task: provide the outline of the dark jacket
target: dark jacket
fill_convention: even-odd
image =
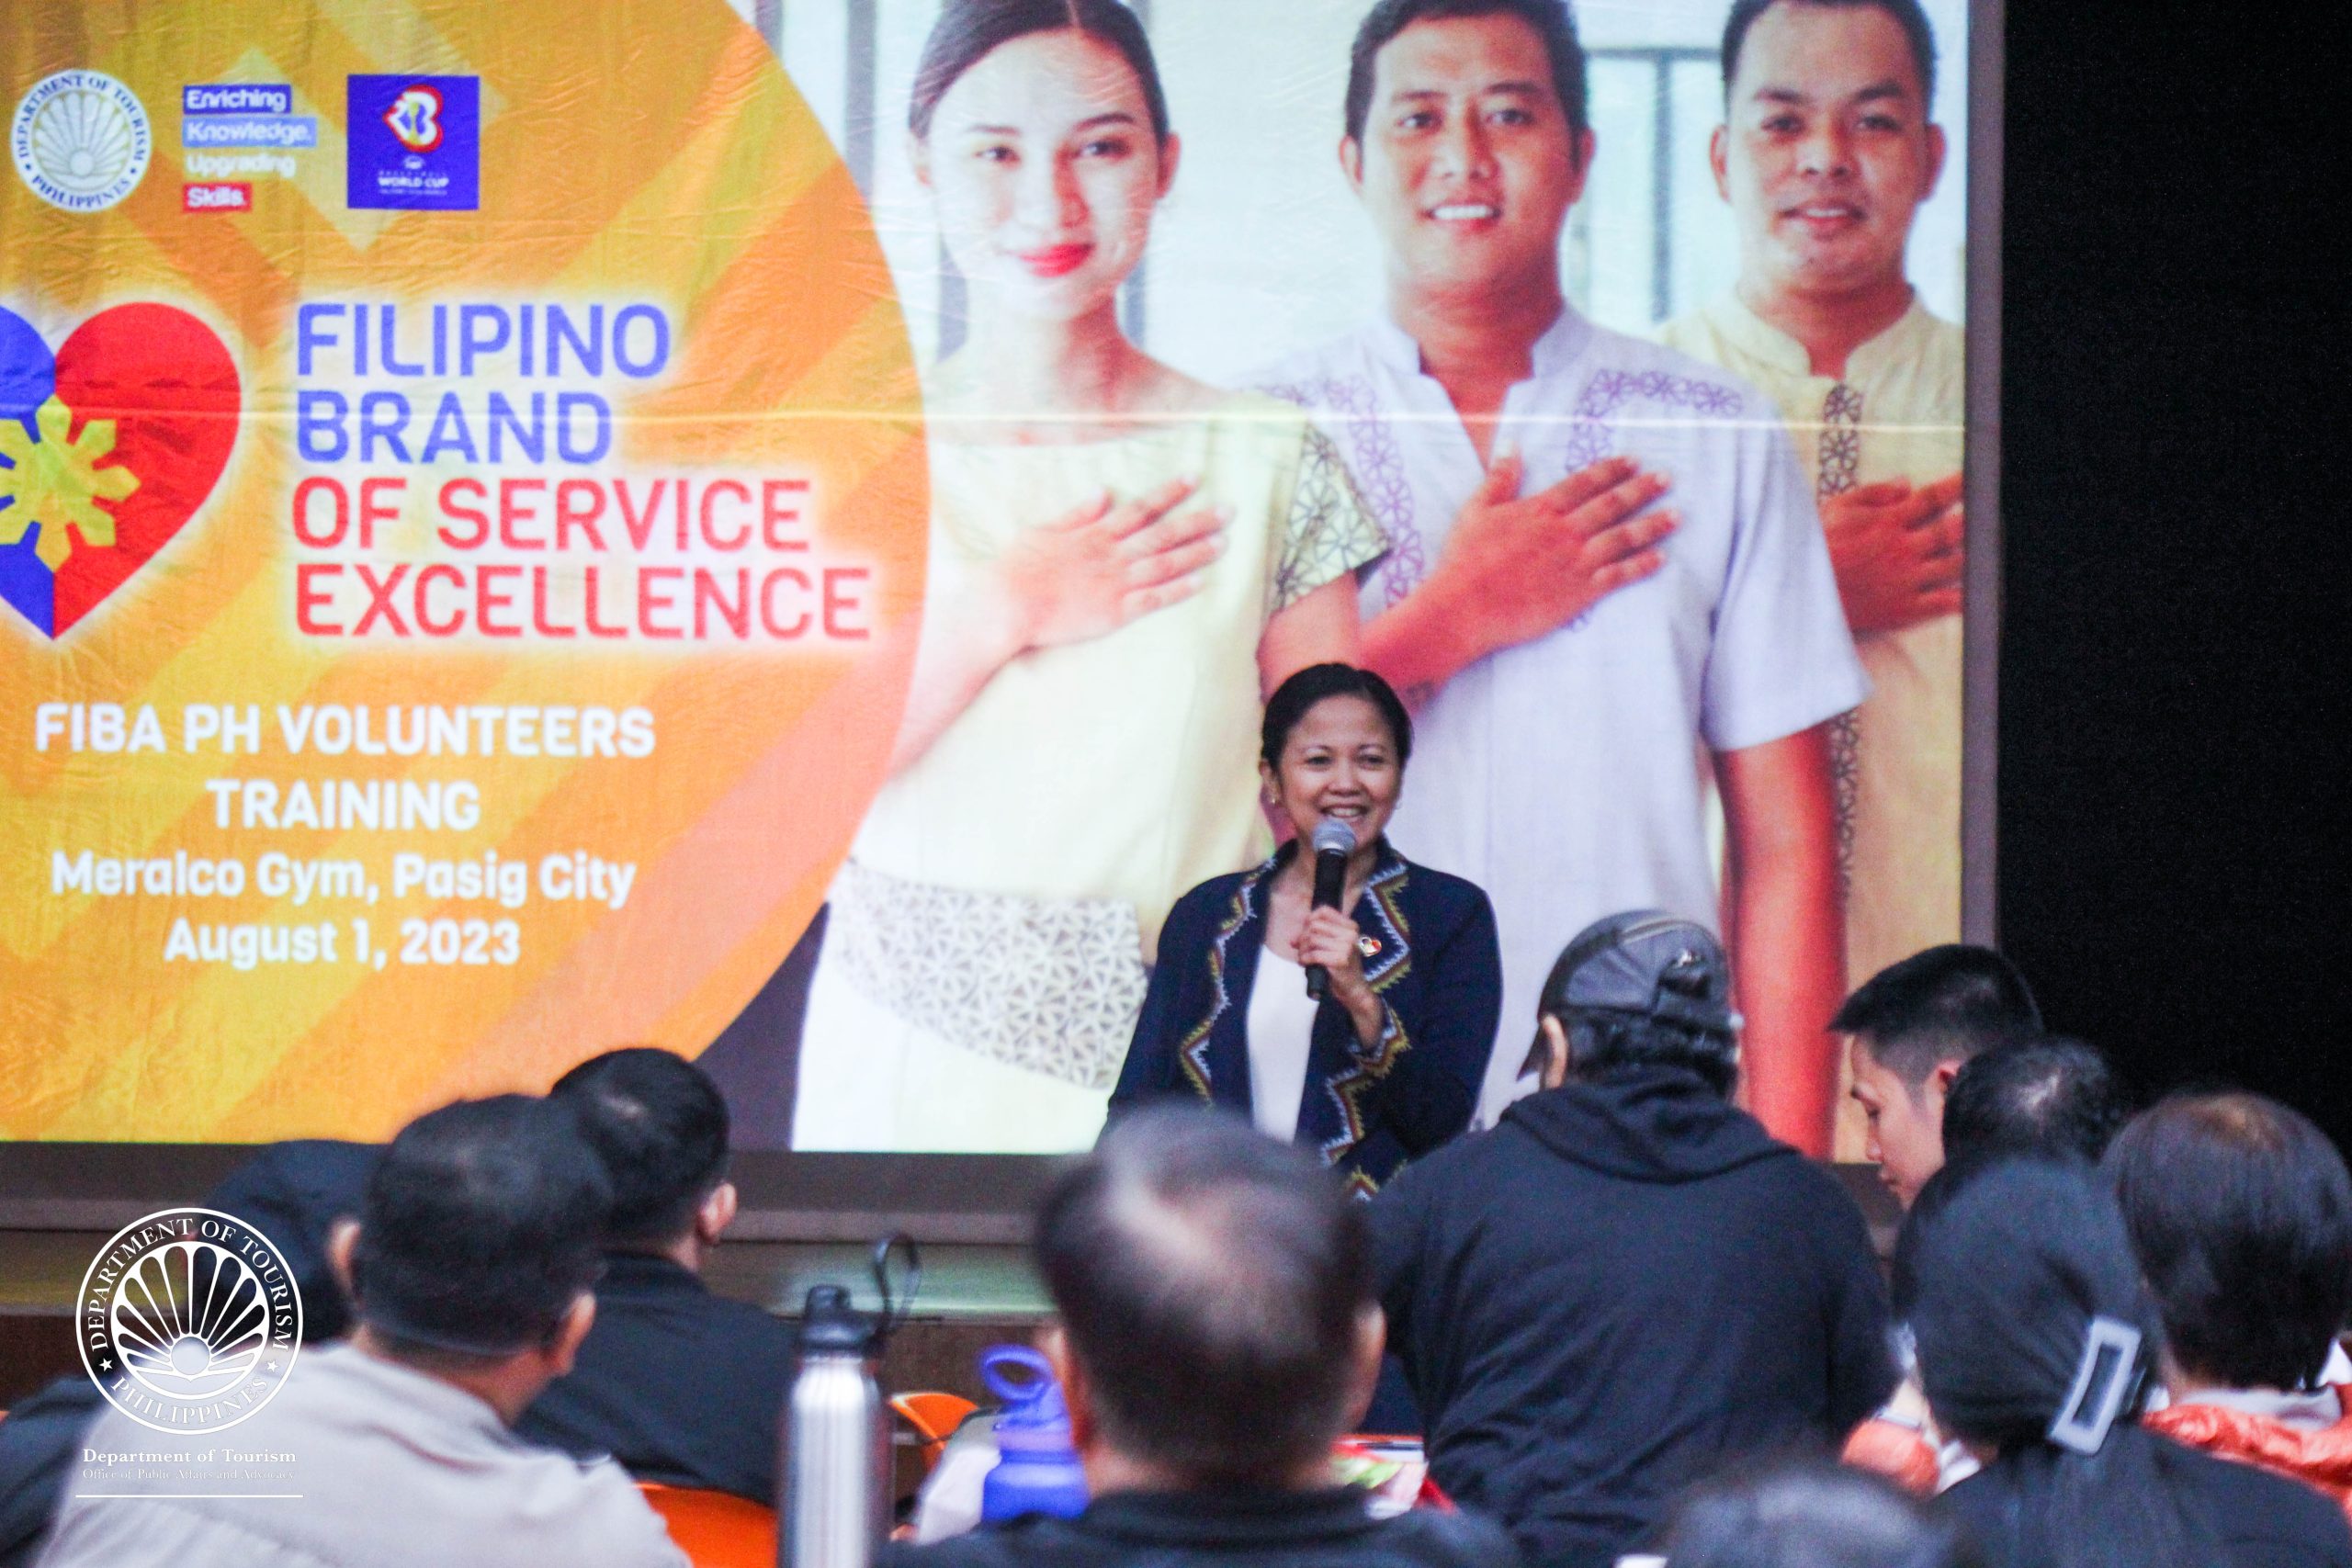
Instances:
[[[2352,1536],[2343,1512],[2313,1487],[2247,1465],[2222,1460],[2158,1438],[2158,1472],[2219,1536],[2225,1557],[2209,1568],[2352,1568]],[[2041,1568],[2048,1560],[2048,1518],[2026,1501],[2034,1485],[2018,1460],[2005,1457],[1954,1486],[1940,1498],[1940,1506],[1962,1519],[1975,1538],[1987,1568]]]
[[[78,1458],[83,1435],[106,1406],[96,1383],[85,1374],[77,1373],[60,1379],[19,1403],[0,1424],[0,1568],[22,1568],[38,1558]]]
[[[1535,1568],[1605,1568],[1639,1543],[1684,1488],[1742,1455],[1804,1448],[1826,1452],[1895,1384],[1883,1290],[1860,1213],[1836,1181],[1685,1071],[1635,1068],[1537,1094],[1514,1105],[1492,1132],[1460,1141],[1406,1171],[1370,1205],[1379,1284],[1391,1337],[1424,1411],[1435,1479],[1458,1501],[1505,1521]]]
[[[1464,880],[1406,862],[1383,841],[1375,868],[1351,915],[1368,944],[1363,970],[1384,1006],[1384,1034],[1373,1049],[1363,1048],[1343,1009],[1328,998],[1316,1016],[1295,1141],[1313,1146],[1367,1194],[1401,1167],[1462,1133],[1473,1112],[1492,1049],[1501,1002],[1500,964],[1492,908],[1484,892]],[[1147,997],[1112,1103],[1113,1113],[1157,1097],[1185,1094],[1247,1112],[1251,1110],[1247,1017],[1265,932],[1272,878],[1296,850],[1294,842],[1251,871],[1211,879],[1182,896],[1164,925]]]
[[[1519,1555],[1500,1529],[1471,1516],[1413,1512],[1385,1520],[1372,1519],[1360,1491],[1335,1489],[1317,1493],[1119,1493],[1096,1499],[1079,1517],[1064,1520],[1034,1514],[924,1547],[886,1547],[880,1568],[1108,1568],[1147,1564],[1159,1568],[1519,1568]]]
[[[634,1479],[723,1491],[774,1506],[782,1407],[795,1370],[793,1334],[783,1322],[754,1305],[717,1295],[694,1272],[665,1258],[614,1252],[596,1291],[596,1316],[571,1373],[551,1383],[515,1425],[520,1436],[585,1458],[609,1453]]]

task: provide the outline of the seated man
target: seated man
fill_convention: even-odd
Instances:
[[[69,1496],[43,1563],[62,1568],[172,1563],[173,1568],[399,1568],[426,1562],[456,1568],[562,1563],[588,1568],[684,1568],[685,1560],[624,1474],[610,1464],[585,1465],[519,1440],[507,1427],[549,1381],[566,1371],[594,1316],[597,1239],[610,1196],[605,1176],[565,1114],[541,1101],[510,1096],[451,1105],[416,1120],[392,1142],[368,1181],[358,1221],[338,1227],[329,1251],[354,1300],[358,1325],[351,1341],[301,1353],[275,1395],[229,1434],[160,1432],[110,1410],[85,1439],[95,1450],[173,1455],[172,1460],[108,1471],[106,1497]],[[206,1450],[223,1448],[291,1455],[290,1497],[234,1495],[251,1487],[189,1485]]]
[[[571,1107],[611,1179],[615,1198],[604,1245],[606,1269],[598,1288],[598,1315],[570,1375],[552,1384],[515,1424],[519,1434],[584,1457],[609,1455],[639,1480],[720,1490],[774,1506],[782,1404],[794,1371],[793,1337],[782,1323],[757,1306],[715,1295],[699,1278],[705,1258],[735,1216],[737,1190],[728,1179],[729,1115],[722,1097],[702,1069],[663,1050],[638,1048],[609,1052],[577,1066],[557,1082],[549,1098]]]
[[[2023,978],[2006,958],[1987,948],[1951,943],[1924,950],[1881,971],[1854,991],[1833,1018],[1832,1029],[1849,1038],[1850,1094],[1867,1116],[1866,1157],[1879,1165],[1880,1179],[1906,1209],[1946,1159],[1942,1131],[1945,1098],[1963,1066],[1979,1053],[2040,1029],[2040,1012]]]
[[[1331,1448],[1369,1398],[1382,1348],[1361,1208],[1307,1153],[1259,1135],[1245,1120],[1213,1111],[1170,1107],[1141,1110],[1121,1120],[1047,1190],[1039,1215],[1035,1253],[1059,1319],[1043,1343],[1060,1382],[1093,1502],[1075,1519],[1032,1516],[929,1546],[892,1550],[896,1568],[1082,1568],[1096,1564],[1362,1564],[1368,1568],[1507,1568],[1520,1560],[1499,1529],[1468,1516],[1414,1513],[1375,1521],[1362,1493],[1332,1484]]]
[[[2162,1314],[2166,1342],[2162,1366],[2169,1406],[2143,1419],[2150,1427],[2191,1446],[2308,1482],[2352,1508],[2352,1414],[2329,1376],[2337,1337],[2352,1311],[2352,1179],[2338,1151],[2310,1121],[2282,1104],[2234,1092],[2172,1100],[2131,1122],[2115,1140],[2107,1160],[2133,1248]]]
[[[1448,1146],[1407,1169],[1370,1204],[1379,1284],[1396,1347],[1424,1412],[1434,1478],[1461,1503],[1493,1512],[1512,1529],[1530,1562],[1554,1568],[1605,1568],[1653,1529],[1682,1490],[1739,1455],[1829,1446],[1883,1399],[1894,1382],[1883,1289],[1860,1213],[1837,1182],[1728,1102],[1738,1059],[1724,953],[1704,928],[1668,914],[1615,915],[1587,929],[1558,958],[1543,989],[1535,1055],[1544,1089],[1512,1106],[1491,1133]]]
[[[1949,1157],[1956,1160],[2018,1153],[2064,1155],[2097,1163],[2132,1113],[2130,1096],[2105,1055],[2087,1043],[2057,1035],[2018,1041],[1972,1059],[1952,1081],[1944,1106],[1942,1140]]]

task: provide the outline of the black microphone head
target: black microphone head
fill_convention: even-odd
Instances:
[[[1357,834],[1345,821],[1327,818],[1317,825],[1311,837],[1312,846],[1317,854],[1336,853],[1343,856],[1351,854],[1358,846]]]

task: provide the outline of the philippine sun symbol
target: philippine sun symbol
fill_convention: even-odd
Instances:
[[[166,1431],[215,1431],[251,1416],[280,1387],[300,1348],[300,1295],[282,1256],[269,1240],[233,1216],[205,1209],[159,1212],[124,1228],[96,1256],[85,1278],[80,1301],[85,1367],[110,1403],[141,1423]]]

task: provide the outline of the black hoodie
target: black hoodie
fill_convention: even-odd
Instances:
[[[1370,1205],[1388,1334],[1425,1412],[1434,1476],[1457,1501],[1498,1517],[1514,1532],[1532,1568],[1606,1568],[1657,1524],[1680,1491],[1739,1456],[1803,1449],[1826,1451],[1894,1385],[1883,1286],[1860,1213],[1836,1181],[1689,1073],[1638,1068],[1537,1094],[1513,1106],[1491,1133],[1462,1139],[1403,1171]]]

